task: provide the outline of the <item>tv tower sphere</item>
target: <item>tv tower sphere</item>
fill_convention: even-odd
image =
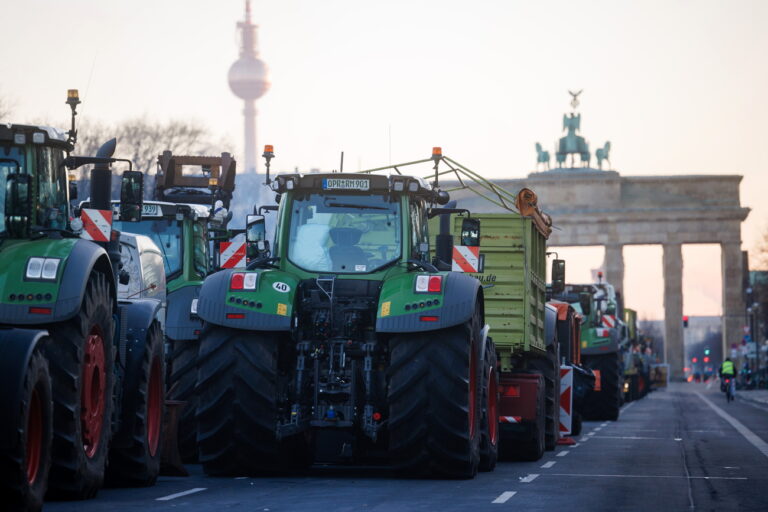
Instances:
[[[235,95],[244,100],[255,100],[263,96],[269,88],[270,84],[268,77],[268,69],[265,63],[260,59],[254,56],[248,56],[246,55],[234,62],[230,68],[228,74],[228,80],[230,88]]]

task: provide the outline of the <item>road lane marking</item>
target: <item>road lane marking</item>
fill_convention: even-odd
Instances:
[[[595,438],[608,439],[616,439],[639,440],[664,440],[670,438],[656,437],[634,436],[614,436],[596,435]]]
[[[246,479],[249,477],[243,476],[238,476],[240,477],[236,477],[233,479],[238,480]]]
[[[580,443],[576,443],[570,446],[571,449],[578,447],[580,444]]]
[[[548,473],[548,476],[586,477],[591,478],[599,477],[630,478],[658,478],[669,479],[674,478],[691,480],[692,479],[715,480],[749,480],[745,477],[727,477],[705,476],[666,475],[632,475],[610,474],[570,474]]]
[[[503,504],[516,494],[516,491],[505,491],[492,501],[492,503],[497,504]]]
[[[550,468],[556,464],[556,461],[549,461],[542,465],[541,468],[547,469]]]
[[[586,442],[591,438],[587,437],[582,437],[579,441],[582,443]]]
[[[627,405],[623,406],[620,410],[622,412],[626,411],[628,409],[637,403],[638,402],[631,402]]]
[[[563,457],[565,456],[570,452],[567,450],[560,452],[555,455],[558,457]]]
[[[606,422],[605,422],[600,425],[601,427],[605,427],[609,424]]]
[[[595,432],[591,432],[586,435],[590,436],[594,436],[595,434]]]
[[[521,477],[520,480],[521,483],[529,483],[536,479],[539,475],[540,474],[529,474],[525,477]]]
[[[743,424],[721,409],[700,393],[698,391],[694,392],[720,416],[733,426],[736,430],[760,451],[764,455],[768,458],[768,444],[755,434]]]
[[[592,429],[596,432],[600,431],[601,429],[602,431],[602,427],[597,427],[594,429]]]
[[[167,501],[192,494],[207,490],[207,488],[195,488],[158,498],[156,498],[156,501]]]

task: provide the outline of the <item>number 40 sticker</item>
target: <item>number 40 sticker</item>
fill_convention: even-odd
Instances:
[[[282,282],[276,282],[273,284],[273,288],[277,291],[282,293],[286,293],[290,291],[291,287],[287,284]]]

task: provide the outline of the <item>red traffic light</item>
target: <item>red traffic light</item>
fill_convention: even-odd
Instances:
[[[693,357],[692,360],[693,363],[695,363],[699,360],[698,359],[697,357]]]
[[[705,363],[709,363],[710,359],[708,356],[706,356],[703,358],[703,362]]]
[[[686,316],[683,316],[683,325],[684,327],[688,327],[689,318],[686,314]]]

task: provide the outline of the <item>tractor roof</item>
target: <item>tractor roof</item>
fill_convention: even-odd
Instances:
[[[148,201],[145,200],[142,215],[143,218],[157,218],[174,216],[178,213],[194,212],[197,218],[208,218],[210,214],[210,207],[198,204],[176,203],[150,200]],[[119,204],[119,200],[112,200],[113,205]]]
[[[281,193],[292,190],[302,190],[320,193],[359,193],[379,194],[387,192],[394,192],[412,195],[429,200],[436,199],[438,190],[421,177],[398,175],[385,176],[360,173],[335,173],[289,174],[281,174],[274,178],[270,187],[276,192]]]
[[[46,145],[57,146],[68,151],[73,149],[71,145],[67,143],[67,136],[66,132],[54,127],[38,125],[4,124],[0,126],[0,142],[11,142],[15,144],[23,144],[30,142]]]

